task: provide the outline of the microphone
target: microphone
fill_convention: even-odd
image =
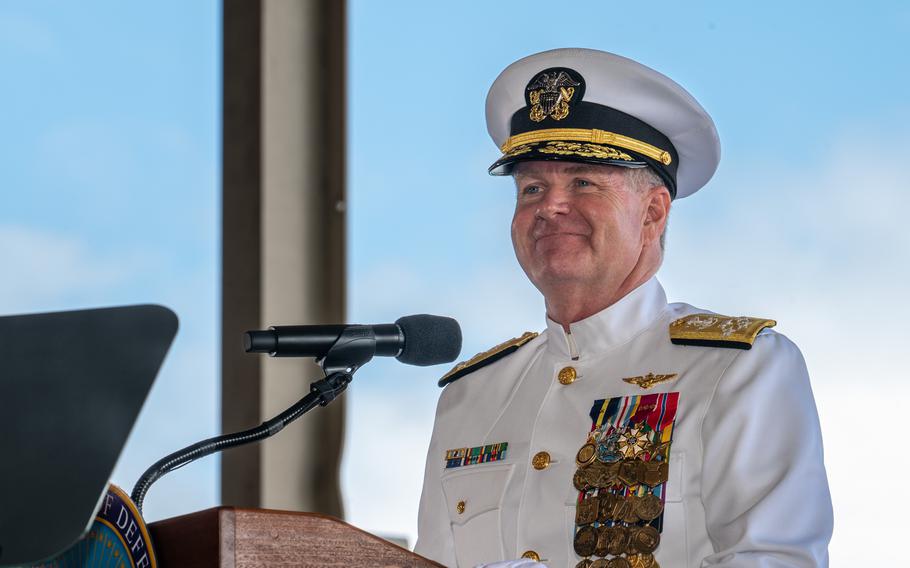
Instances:
[[[376,356],[394,356],[400,362],[411,365],[426,366],[455,361],[461,351],[462,341],[461,328],[454,318],[424,314],[401,317],[393,324],[363,325],[345,325],[341,324],[321,325],[273,326],[266,330],[247,331],[243,337],[245,351],[249,353],[266,353],[276,357],[309,357],[322,358],[340,342],[345,343],[364,342],[371,345]]]
[[[286,426],[313,408],[327,405],[346,389],[355,371],[375,355],[394,356],[402,363],[421,366],[426,366],[454,361],[461,351],[462,339],[460,326],[456,320],[448,317],[421,314],[402,317],[393,324],[367,325],[321,325],[275,326],[265,330],[246,331],[243,339],[245,352],[268,353],[272,356],[315,356],[327,377],[311,384],[311,392],[282,413],[254,428],[203,440],[164,457],[146,470],[134,486],[131,497],[141,513],[144,499],[151,485],[162,476],[199,458],[231,448],[265,439],[276,434]]]

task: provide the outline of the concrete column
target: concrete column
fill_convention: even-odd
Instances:
[[[344,2],[325,0],[224,0],[224,111],[224,181],[223,426],[225,430],[250,426],[239,422],[256,415],[255,424],[278,413],[307,393],[310,381],[322,373],[311,361],[236,354],[242,325],[257,317],[254,327],[285,324],[342,322],[345,318],[344,199],[345,15]],[[341,517],[342,511],[338,478],[344,418],[343,398],[315,410],[258,447],[223,459],[221,492],[225,503],[323,512]],[[227,161],[242,153],[240,165]],[[253,359],[255,368],[241,358]]]

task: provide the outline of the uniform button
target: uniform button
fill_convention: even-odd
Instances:
[[[559,371],[558,376],[558,381],[563,385],[568,385],[572,383],[576,380],[577,376],[577,372],[574,367],[568,366],[570,367],[565,367]]]
[[[462,500],[457,503],[456,508],[458,514],[460,514],[464,513],[466,506],[466,504],[464,500]]]
[[[537,470],[541,470],[545,469],[549,466],[551,461],[551,457],[549,453],[545,451],[541,451],[534,455],[531,462],[533,467]]]
[[[528,559],[538,562],[540,561],[540,557],[538,553],[533,550],[529,550],[524,552],[521,556],[521,558]]]

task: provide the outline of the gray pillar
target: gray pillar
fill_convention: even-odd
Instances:
[[[345,3],[327,0],[224,0],[224,57],[222,429],[228,431],[252,426],[284,409],[307,393],[309,382],[322,373],[310,360],[276,359],[242,354],[239,344],[243,330],[283,324],[343,322],[345,318],[345,228],[344,217]],[[344,417],[343,398],[324,408],[318,408],[261,445],[227,452],[222,461],[222,500],[226,504],[324,512],[341,517],[342,510],[338,480]]]

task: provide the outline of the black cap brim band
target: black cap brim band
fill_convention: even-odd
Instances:
[[[525,107],[512,114],[510,136],[502,145],[503,156],[488,169],[491,175],[505,175],[511,173],[511,166],[517,162],[537,160],[557,160],[607,164],[628,167],[650,166],[663,180],[672,197],[676,197],[676,174],[678,167],[678,154],[668,137],[641,120],[619,110],[599,104],[578,100],[578,95],[573,95],[571,107],[564,116],[555,118],[549,115],[541,119],[533,115],[529,107]]]
[[[513,171],[515,164],[528,161],[564,161],[611,165],[632,168],[639,168],[649,166],[662,179],[672,198],[676,196],[676,183],[663,163],[633,151],[602,144],[568,141],[552,140],[541,142],[535,142],[516,146],[507,152],[488,169],[489,175],[510,175]]]

